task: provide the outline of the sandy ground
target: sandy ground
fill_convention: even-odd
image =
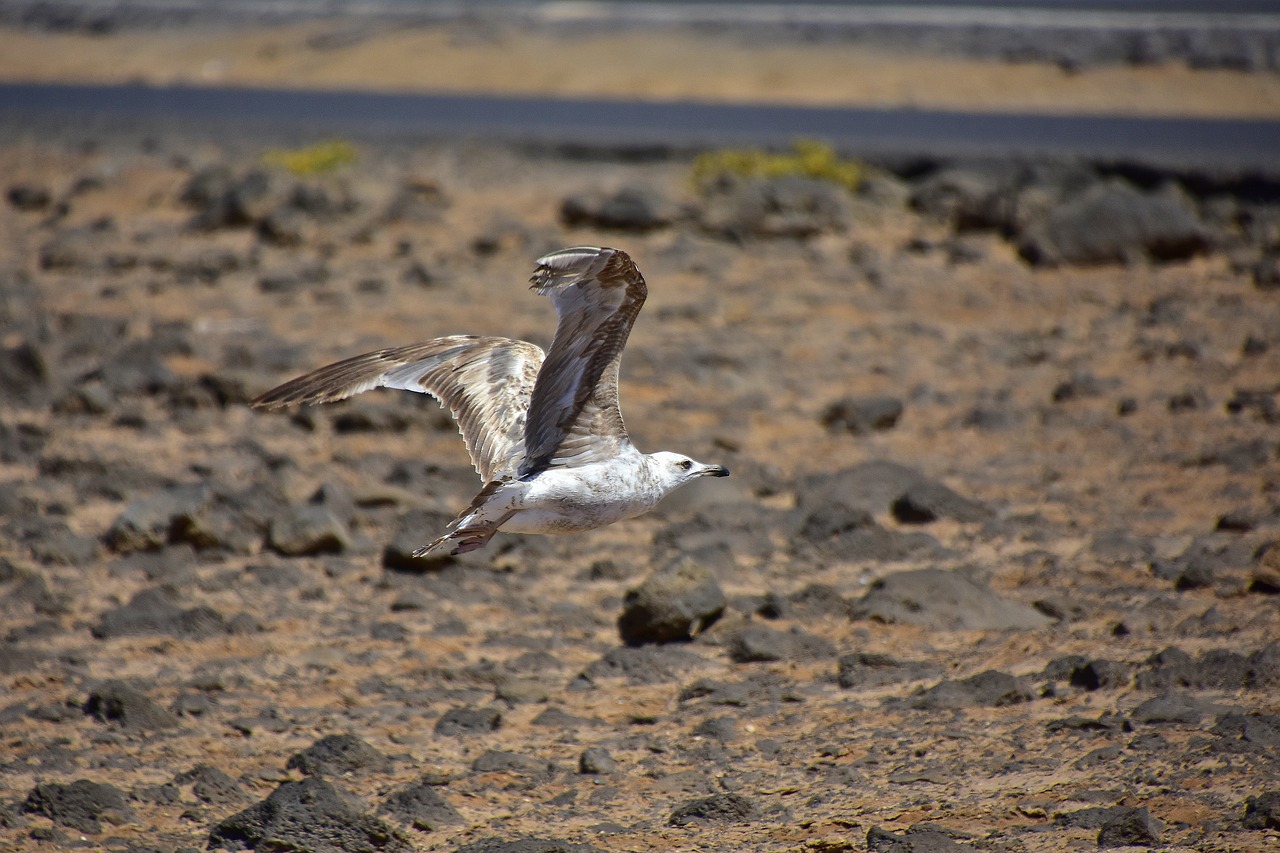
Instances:
[[[824,43],[744,41],[742,36],[657,31],[579,35],[570,44],[548,33],[463,25],[394,29],[359,23],[311,22],[297,25],[241,31],[123,32],[104,36],[0,30],[0,80],[35,82],[144,82],[155,85],[180,83],[403,91],[465,92],[973,110],[1136,115],[1275,118],[1280,115],[1280,75],[1191,69],[1179,64],[1153,67],[1101,66],[1071,72],[1050,65],[993,63],[935,56],[925,51],[906,54]]]
[[[208,166],[240,176],[261,165],[259,154],[232,153],[161,127],[142,142],[7,130],[0,153],[8,200],[0,213],[0,333],[7,400],[0,407],[0,625],[0,850],[202,850],[222,822],[305,776],[290,758],[327,735],[353,734],[381,754],[320,772],[354,799],[299,822],[339,837],[376,818],[382,828],[347,849],[861,852],[876,826],[922,848],[1058,853],[1098,849],[1105,819],[1139,820],[1138,844],[1176,851],[1273,851],[1280,828],[1247,802],[1277,792],[1280,692],[1277,671],[1280,473],[1277,445],[1280,291],[1250,276],[1251,264],[1280,242],[1256,206],[1222,226],[1254,237],[1177,262],[1033,268],[993,231],[966,233],[910,209],[901,180],[848,200],[850,221],[807,238],[726,239],[701,225],[688,162],[622,163],[537,157],[483,144],[363,145],[354,164],[308,183],[331,202],[325,214],[200,229],[184,193]],[[409,538],[423,545],[478,487],[453,428],[425,398],[381,392],[297,417],[248,409],[248,397],[327,361],[378,347],[466,331],[549,342],[553,310],[524,286],[536,256],[583,242],[626,248],[651,285],[623,363],[623,408],[635,443],[728,464],[735,475],[680,494],[645,518],[570,538],[504,536],[454,565],[384,569],[384,552],[410,516]],[[304,45],[319,31],[303,28],[192,43],[4,34],[3,79],[199,79],[212,60],[219,82],[410,87],[497,48],[524,79],[477,76],[496,89],[791,99],[801,90],[819,102],[997,106],[988,88],[924,62],[937,85],[892,83],[904,66],[864,57],[877,95],[843,80],[737,71],[698,55],[721,75],[584,74],[579,52],[515,61],[536,45],[495,36],[476,45],[430,32],[377,34],[321,51]],[[628,591],[681,555],[702,564],[729,597],[724,615],[696,641],[624,650],[616,622]],[[928,593],[917,604],[925,624],[849,615],[877,579],[931,567],[968,573],[1029,622],[1003,629],[949,625]],[[1165,70],[1141,76],[1180,113],[1272,114],[1275,80],[1247,80],[1265,99],[1228,96],[1232,76]],[[663,199],[675,220],[645,232],[562,223],[565,195],[639,186]],[[866,464],[891,461],[976,503],[978,515],[921,523],[896,516]],[[1078,88],[1080,109],[1132,110],[1127,87],[1035,69],[999,68],[999,76],[1045,74],[1026,108]],[[270,526],[308,513],[318,488],[343,530],[342,544],[293,555]],[[894,397],[904,408],[894,427],[858,435],[822,424],[827,406],[851,395]],[[810,476],[855,471],[825,494],[870,502],[871,519],[850,511],[833,522],[880,538],[824,538]],[[41,785],[111,784],[125,804],[88,814],[42,805]],[[455,814],[413,823],[380,811],[395,789],[422,780]],[[119,518],[159,495],[159,538],[139,546],[118,538]],[[1021,680],[1011,693],[958,699],[937,686],[993,670]],[[896,659],[886,680],[858,680],[857,653]],[[220,495],[176,520],[180,485]],[[423,64],[383,77],[369,57],[418,56]],[[443,725],[461,708],[499,719],[468,730]],[[117,707],[102,698],[115,678],[144,694]],[[742,653],[745,629],[766,629],[764,660]],[[579,772],[586,749],[605,749],[615,766]],[[1151,657],[1173,646],[1190,657],[1178,674]],[[1071,675],[1090,661],[1113,674],[1100,685]],[[1240,200],[1197,200],[1205,215]],[[616,56],[620,41],[601,40],[587,48]],[[406,192],[421,205],[388,215]]]

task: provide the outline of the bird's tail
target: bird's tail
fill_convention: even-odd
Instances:
[[[450,556],[456,556],[483,548],[503,524],[515,513],[513,509],[496,518],[486,517],[485,505],[502,485],[503,481],[493,481],[486,484],[468,507],[448,524],[449,532],[412,553],[415,558],[439,555],[447,549]]]
[[[451,556],[456,556],[484,548],[498,530],[497,525],[484,525],[457,528],[438,538],[429,544],[413,552],[413,557],[418,558],[437,556],[446,552]]]

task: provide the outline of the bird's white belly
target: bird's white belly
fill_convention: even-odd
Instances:
[[[517,511],[501,526],[504,531],[519,533],[572,533],[593,529],[642,514],[655,506],[663,494],[637,470],[615,465],[597,465],[574,468],[549,469],[526,482],[511,483],[514,492],[510,506]]]

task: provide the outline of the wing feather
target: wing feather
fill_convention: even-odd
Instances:
[[[273,408],[296,404],[334,402],[381,386],[429,394],[439,400],[456,420],[474,466],[485,483],[514,473],[525,454],[525,418],[544,354],[540,348],[527,342],[504,338],[459,335],[367,353],[331,364],[270,390],[252,401],[254,407]]]
[[[525,458],[519,469],[520,477],[553,466],[575,466],[613,458],[630,445],[618,404],[618,377],[621,354],[635,320],[647,295],[647,285],[628,254],[612,248],[580,247],[558,251],[539,259],[531,281],[533,290],[552,298],[559,321],[548,353],[533,388],[525,430]]]

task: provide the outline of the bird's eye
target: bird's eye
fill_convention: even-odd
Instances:
[[[692,466],[692,460],[684,459],[677,463],[679,468],[686,471],[690,470]]]

